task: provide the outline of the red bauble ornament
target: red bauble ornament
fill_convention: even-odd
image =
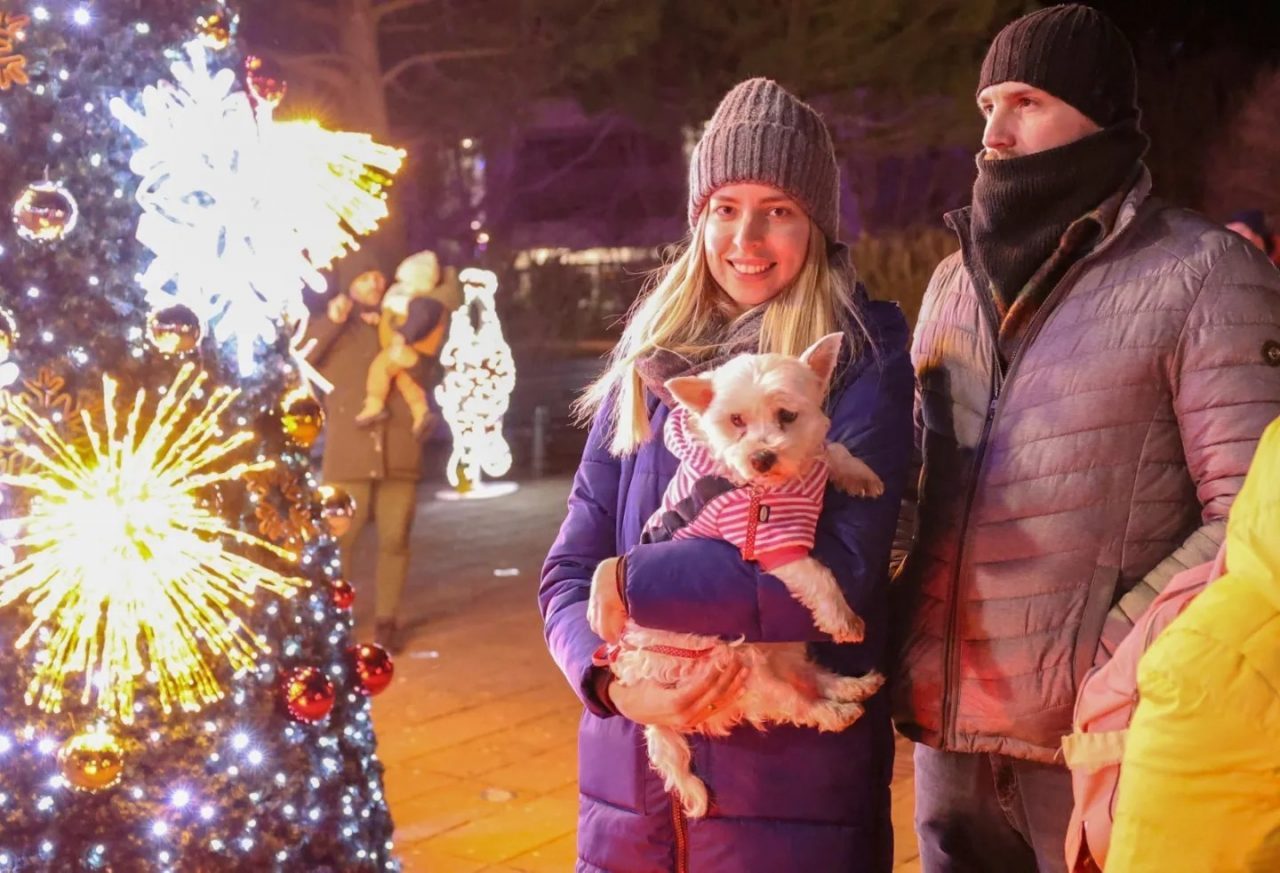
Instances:
[[[355,599],[355,591],[352,585],[346,579],[336,579],[331,582],[331,597],[334,604],[341,609],[350,609]]]
[[[335,690],[333,684],[319,668],[308,666],[293,669],[285,677],[282,693],[289,713],[294,720],[310,724],[318,723],[327,718],[332,709],[335,699]]]
[[[348,648],[347,653],[350,664],[359,681],[355,690],[367,696],[377,695],[389,685],[393,677],[394,667],[392,659],[386,650],[377,644],[365,643]]]
[[[287,84],[278,65],[260,56],[247,55],[244,62],[246,84],[251,95],[259,102],[274,108],[280,104],[287,91]]]

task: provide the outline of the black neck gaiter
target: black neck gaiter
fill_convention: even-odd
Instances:
[[[1127,120],[1062,146],[1022,157],[988,160],[979,154],[970,223],[972,266],[989,281],[1007,310],[1037,269],[1051,254],[1069,225],[1090,211],[1132,179],[1149,142],[1134,120]]]

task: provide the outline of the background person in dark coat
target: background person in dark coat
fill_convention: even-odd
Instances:
[[[321,374],[334,384],[333,390],[324,396],[326,423],[322,471],[325,482],[345,488],[356,501],[356,512],[349,530],[340,539],[345,575],[350,578],[352,552],[360,532],[371,519],[375,524],[378,542],[376,570],[375,616],[377,641],[393,653],[402,647],[403,630],[396,621],[409,563],[409,535],[415,515],[417,486],[422,474],[422,446],[413,433],[413,420],[407,405],[398,392],[393,392],[386,405],[388,416],[361,428],[355,420],[364,402],[368,367],[381,350],[378,323],[386,280],[382,273],[373,269],[354,278],[348,293],[333,298],[324,315],[313,318],[307,334],[317,342],[309,357]]]

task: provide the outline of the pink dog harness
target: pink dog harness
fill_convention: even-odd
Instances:
[[[816,528],[829,471],[824,457],[814,461],[800,478],[771,487],[749,486],[730,488],[711,497],[691,519],[670,534],[669,539],[705,538],[722,539],[738,547],[744,559],[756,561],[767,571],[808,555],[813,548]],[[687,498],[696,491],[706,490],[708,480],[722,480],[721,468],[704,446],[689,435],[688,410],[680,406],[669,415],[664,432],[665,446],[682,462],[663,496],[663,504],[647,525],[646,532],[662,527],[675,514],[688,513]]]

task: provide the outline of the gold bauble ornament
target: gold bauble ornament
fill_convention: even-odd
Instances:
[[[103,726],[99,725],[68,739],[58,751],[57,759],[61,775],[77,790],[93,792],[112,787],[120,780],[124,766],[124,753],[119,739]]]
[[[292,442],[305,449],[311,448],[321,433],[325,419],[323,408],[317,399],[306,390],[292,392],[286,396],[282,406],[282,414],[281,421],[283,430]]]
[[[44,242],[55,242],[61,240],[75,228],[78,218],[78,204],[69,191],[59,183],[45,180],[28,184],[12,206],[12,218],[19,236],[29,241]]]
[[[202,334],[202,327],[199,317],[189,308],[179,303],[153,311],[149,314],[147,324],[147,335],[152,344],[166,357],[184,354],[193,350],[199,344]]]
[[[227,14],[219,12],[214,12],[197,18],[196,34],[200,42],[207,48],[218,51],[225,49],[229,46],[232,36],[231,22]]]
[[[337,485],[325,484],[318,489],[321,516],[333,536],[340,537],[350,530],[356,507],[354,498],[344,489]]]

